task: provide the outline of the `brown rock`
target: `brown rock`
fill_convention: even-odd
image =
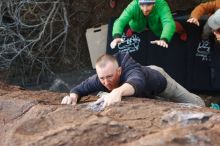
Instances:
[[[113,106],[107,107],[103,112],[94,112],[90,111],[86,108],[88,104],[87,102],[96,100],[97,98],[93,96],[84,97],[82,102],[75,107],[68,105],[59,105],[60,101],[65,94],[48,92],[49,91],[29,91],[21,89],[18,87],[7,86],[15,90],[10,91],[6,89],[0,89],[0,145],[5,146],[33,146],[74,145],[133,145],[137,146],[148,145],[165,145],[163,146],[171,145],[180,146],[185,145],[189,146],[202,145],[220,145],[218,138],[220,134],[219,130],[220,126],[220,118],[219,111],[199,107],[186,104],[181,104],[162,101],[144,98],[124,98],[122,102]]]

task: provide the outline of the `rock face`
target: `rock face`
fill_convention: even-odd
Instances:
[[[207,108],[202,108],[188,104],[180,104],[144,98],[139,98],[131,97],[125,98],[122,102],[107,108],[101,112],[94,112],[87,109],[88,102],[93,101],[97,98],[93,96],[84,97],[82,102],[75,107],[68,105],[59,105],[60,102],[65,93],[54,93],[46,91],[28,91],[17,87],[5,86],[0,89],[0,146],[53,146],[58,145],[62,146],[77,145],[83,146],[92,145],[108,145],[155,146],[168,146],[166,145],[181,146],[185,145],[190,146],[200,145],[209,146],[216,146],[220,145],[219,137],[220,135],[220,115],[218,111]]]

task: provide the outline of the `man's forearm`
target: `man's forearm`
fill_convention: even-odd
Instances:
[[[212,13],[215,11],[216,7],[216,1],[208,1],[210,2],[202,3],[195,8],[194,9],[191,14],[191,17],[195,18],[199,20],[202,16],[207,14]]]
[[[128,83],[125,83],[119,87],[114,89],[108,94],[103,96],[104,102],[103,107],[105,107],[113,104],[117,102],[120,102],[123,96],[130,96],[134,94],[135,90],[133,86]]]
[[[130,96],[134,95],[135,91],[134,87],[128,83],[125,83],[119,87],[115,89],[114,90],[120,93],[121,96]]]

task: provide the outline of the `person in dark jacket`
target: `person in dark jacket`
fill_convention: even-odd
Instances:
[[[70,95],[63,98],[61,104],[71,104],[75,105],[79,101],[81,97],[88,95],[88,94],[101,91],[108,92],[105,96],[103,106],[105,107],[121,101],[121,97],[127,96],[152,97],[157,96],[169,99],[169,100],[177,102],[190,103],[201,106],[205,106],[204,101],[198,96],[188,91],[179,84],[166,73],[162,68],[155,66],[142,66],[138,63],[127,53],[122,53],[118,52],[114,56],[106,54],[97,59],[96,66],[96,70],[97,74],[93,75],[83,82],[70,90]]]

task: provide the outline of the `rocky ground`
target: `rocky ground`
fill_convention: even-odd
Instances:
[[[216,146],[220,145],[220,141],[218,139],[220,135],[220,112],[209,108],[202,108],[186,104],[181,104],[162,101],[144,98],[138,98],[132,97],[126,98],[120,103],[107,108],[101,112],[94,112],[87,109],[88,102],[94,101],[97,97],[91,96],[85,97],[82,102],[75,107],[68,105],[59,105],[62,98],[67,93],[58,93],[46,91],[34,91],[26,90],[16,86],[8,86],[1,83],[0,86],[0,146],[37,146],[41,145],[46,146],[63,146],[78,145],[82,146],[87,145],[124,145],[140,146],[144,145],[153,146],[171,146],[193,146],[197,145],[206,146]]]

